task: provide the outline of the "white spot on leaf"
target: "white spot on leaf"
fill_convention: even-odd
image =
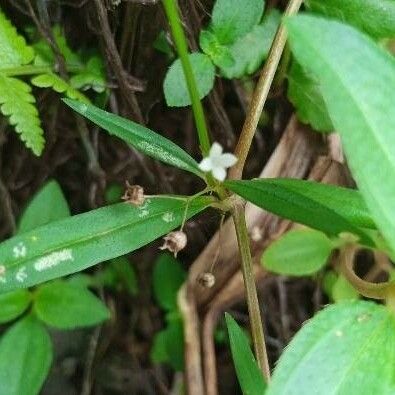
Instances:
[[[167,212],[162,215],[162,219],[163,221],[168,223],[173,222],[175,218],[173,213],[171,212]]]
[[[17,272],[15,276],[15,279],[19,282],[23,283],[26,279],[27,277],[26,268],[27,267],[23,266]]]
[[[21,242],[20,242],[15,246],[14,246],[13,250],[13,254],[14,258],[22,258],[26,256],[27,252],[26,246]]]
[[[57,251],[50,254],[39,259],[34,263],[34,267],[36,271],[43,271],[49,269],[58,265],[63,262],[70,261],[74,261],[73,255],[71,249],[62,249],[64,250]]]

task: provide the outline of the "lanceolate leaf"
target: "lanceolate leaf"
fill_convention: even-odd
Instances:
[[[326,308],[306,324],[302,328],[287,347],[280,359],[267,392],[268,395],[296,395],[308,393],[313,394],[348,394],[353,395],[388,394],[393,393],[395,378],[393,367],[395,362],[395,324],[393,314],[386,307],[365,301],[355,301],[353,302],[343,302]]]
[[[308,16],[298,16],[287,21],[291,47],[302,66],[312,72],[319,83],[328,111],[336,129],[341,135],[344,148],[351,170],[365,201],[380,229],[394,252],[395,250],[395,115],[394,107],[395,93],[395,60],[366,36],[352,28],[335,21],[329,21],[321,18]]]
[[[226,181],[226,186],[234,192],[258,206],[275,214],[335,236],[342,232],[350,232],[358,236],[361,242],[372,245],[371,239],[359,226],[373,225],[366,212],[363,208],[363,204],[357,192],[343,188],[320,184],[306,181],[286,179],[257,179],[248,181]],[[345,199],[340,203],[341,196]]]
[[[139,248],[174,229],[182,223],[186,207],[186,199],[178,197],[151,197],[142,206],[136,207],[129,204],[123,203],[105,207],[58,221],[19,235],[0,244],[0,251],[1,263],[4,273],[0,278],[0,293],[19,288],[28,287],[52,279],[79,271],[103,261],[120,256]],[[206,208],[213,200],[208,197],[199,197],[190,202],[187,214],[187,219]]]
[[[177,145],[171,141],[152,131],[136,123],[118,116],[102,110],[95,106],[64,98],[64,102],[73,109],[110,133],[115,135],[145,154],[168,164],[185,170],[193,173],[203,178],[203,174],[200,170],[196,161],[187,153]]]

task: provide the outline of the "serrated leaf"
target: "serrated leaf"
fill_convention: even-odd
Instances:
[[[369,235],[358,226],[373,225],[360,197],[357,191],[307,181],[287,179],[257,179],[246,181],[226,181],[225,184],[229,189],[258,206],[277,215],[322,231],[330,235],[336,236],[343,232],[350,232],[358,236],[361,242],[370,246],[374,244]]]
[[[350,0],[346,1],[342,0],[305,0],[306,6],[314,12],[322,14],[326,16],[335,18],[352,25],[366,32],[376,38],[395,37],[395,2],[392,0]]]
[[[233,318],[229,314],[225,313],[225,316],[228,332],[233,361],[235,366],[236,372],[240,386],[244,395],[263,395],[266,390],[266,384],[252,352],[250,346],[249,341],[246,335]]]
[[[287,275],[300,276],[313,274],[322,268],[326,263],[334,247],[330,239],[323,233],[312,230],[291,230],[270,245],[264,252],[261,259],[261,262],[267,270],[277,273]]]
[[[290,37],[290,45],[298,61],[313,74],[319,83],[328,111],[336,130],[340,133],[345,152],[350,168],[368,208],[392,250],[395,251],[395,147],[394,143],[395,121],[395,112],[393,106],[395,98],[395,59],[366,36],[351,27],[338,22],[310,16],[299,16],[288,20],[287,24]]]
[[[213,6],[211,22],[210,26],[213,32],[217,37],[221,44],[228,44],[232,43],[237,39],[243,36],[247,33],[251,31],[254,26],[259,23],[262,17],[265,2],[262,0],[249,0],[247,4],[239,0],[217,0]]]
[[[203,178],[204,176],[195,160],[187,153],[177,145],[171,141],[143,126],[129,120],[102,110],[90,104],[82,103],[64,98],[64,102],[74,110],[87,118],[102,128],[113,134],[147,155],[168,164],[185,170],[193,173]]]
[[[110,312],[100,299],[99,299],[86,288],[76,286],[62,280],[58,280],[40,286],[35,293],[34,304],[34,311],[38,318],[50,326],[60,329],[71,329],[96,325],[110,318]]]
[[[191,105],[191,102],[188,89],[180,59],[176,59],[172,64],[167,72],[163,85],[164,92],[167,105],[173,107],[181,107]],[[215,68],[209,57],[199,52],[189,54],[189,60],[192,68],[200,99],[204,97],[209,93],[213,86],[215,77]]]
[[[1,263],[5,268],[5,272],[0,282],[0,293],[31,286],[52,279],[80,271],[100,262],[123,255],[143,246],[174,229],[182,223],[187,205],[187,199],[179,197],[150,197],[142,206],[136,207],[126,203],[122,203],[101,208],[52,223],[14,237],[0,244],[0,251]],[[213,200],[209,197],[200,197],[190,201],[188,206],[187,219],[206,208]]]
[[[0,294],[0,324],[13,320],[19,316],[27,309],[31,302],[30,293],[26,290],[18,290],[13,292],[2,294]]]
[[[271,46],[274,37],[280,22],[281,15],[278,11],[274,9],[265,16],[261,24],[255,26],[252,30],[228,47],[230,56],[234,59],[233,63],[226,62],[217,63],[223,76],[229,79],[238,78],[252,74],[258,69],[267,56]]]
[[[40,125],[40,121],[35,104],[35,100],[31,93],[31,87],[21,80],[5,76],[0,73],[0,97],[1,111],[4,115],[9,117],[10,124],[15,126],[15,130],[20,134],[20,137],[27,147],[31,149],[35,155],[39,156],[42,152],[44,145],[43,131]]]
[[[326,106],[318,85],[313,76],[308,74],[298,63],[294,61],[290,69],[288,76],[288,97],[296,109],[297,115],[300,121],[310,124],[316,131],[325,132],[330,132],[334,130],[332,122],[327,111]]]
[[[177,294],[179,289],[187,277],[186,272],[178,260],[168,253],[164,253],[159,256],[155,263],[152,278],[154,295],[159,305],[165,310],[171,311],[172,310],[177,309]]]
[[[0,9],[0,68],[11,68],[29,63],[33,60],[34,54],[33,49],[26,44],[24,37],[18,34],[15,28]]]
[[[51,340],[46,330],[40,322],[34,316],[29,316],[15,323],[3,336],[0,341],[0,394],[9,395],[38,395],[49,371],[52,361],[52,347]]]
[[[370,302],[358,301],[335,304],[323,310],[307,323],[302,328],[287,347],[280,358],[266,395],[327,394],[367,395],[393,393],[394,379],[393,367],[395,362],[395,324],[393,315],[387,308]]]
[[[59,185],[56,181],[53,180],[46,183],[34,196],[29,204],[26,208],[21,217],[18,228],[18,233],[22,233],[28,231],[56,220],[62,219],[70,216],[70,212],[68,204]]]

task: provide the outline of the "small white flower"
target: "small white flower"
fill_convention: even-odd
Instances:
[[[202,171],[207,172],[211,171],[214,178],[220,181],[224,181],[226,177],[226,169],[232,167],[237,161],[236,156],[230,153],[223,153],[223,148],[218,142],[214,142],[210,150],[209,155],[200,162],[199,167]]]

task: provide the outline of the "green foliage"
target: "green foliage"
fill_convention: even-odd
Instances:
[[[330,239],[323,233],[312,230],[293,230],[288,232],[283,236],[271,244],[264,252],[261,259],[262,264],[270,271],[281,274],[288,275],[300,276],[313,274],[322,268],[326,263],[334,247]]]
[[[360,228],[361,224],[371,223],[369,216],[357,191],[305,181],[286,179],[257,179],[248,181],[228,181],[224,183],[229,189],[258,206],[275,214],[324,232],[332,236],[336,236],[343,232],[350,232],[358,236],[361,242],[370,245],[374,245],[369,235]],[[346,200],[338,200],[343,196]]]
[[[285,394],[289,395],[305,393],[363,395],[392,393],[394,386],[394,375],[393,368],[395,361],[395,324],[393,314],[386,308],[371,302],[359,301],[341,303],[330,306],[319,313],[303,327],[291,342],[280,358],[267,393],[269,395]]]
[[[266,388],[266,384],[252,352],[250,347],[249,340],[246,335],[233,318],[229,314],[225,313],[225,317],[229,336],[231,350],[236,372],[240,386],[244,395],[260,395],[265,393]]]
[[[346,1],[342,0],[305,0],[305,4],[311,11],[322,14],[326,16],[336,18],[342,21],[350,24],[366,32],[376,38],[389,38],[395,37],[395,4],[393,0],[350,0]]]
[[[310,16],[298,16],[287,21],[291,47],[299,63],[314,75],[319,84],[330,116],[336,129],[341,135],[345,153],[353,175],[369,209],[392,250],[395,251],[395,150],[393,134],[395,127],[395,114],[393,107],[395,96],[395,60],[366,36],[350,27],[337,22]]]
[[[0,341],[0,394],[13,395],[38,395],[41,387],[48,373],[52,360],[52,347],[50,338],[47,332],[41,323],[34,316],[27,316],[9,328]]]
[[[87,62],[84,66],[81,71],[73,75],[70,79],[70,84],[74,89],[79,90],[79,89],[83,90],[92,89],[96,92],[101,93],[105,91],[106,87],[105,72],[103,63],[100,57],[96,56],[92,56]],[[74,98],[69,95],[68,96],[70,98]]]
[[[57,220],[65,218],[70,216],[70,212],[68,204],[59,185],[56,181],[53,180],[46,183],[35,195],[24,211],[20,219],[18,229],[18,233],[23,233]]]
[[[26,290],[19,290],[12,292],[8,293],[0,294],[0,307],[1,305],[0,314],[0,324],[13,320],[22,314],[29,306],[31,302],[31,297],[30,293]]]
[[[331,296],[334,302],[340,302],[340,301],[357,299],[361,296],[359,294],[343,275],[339,275],[333,285],[331,292]]]
[[[113,114],[107,112],[89,104],[82,103],[68,99],[64,99],[65,103],[74,110],[104,129],[113,134],[147,155],[171,165],[193,173],[201,177],[204,177],[196,162],[192,157],[176,144],[149,129],[134,122]]]
[[[163,86],[166,101],[168,106],[177,107],[187,106],[191,103],[185,77],[180,59],[176,59],[170,67],[166,75]],[[199,92],[199,98],[205,97],[213,87],[215,75],[215,69],[208,56],[200,53],[189,54],[189,58]]]
[[[43,285],[35,292],[34,301],[34,312],[42,321],[51,326],[61,329],[71,329],[99,324],[110,317],[110,313],[104,304],[86,288],[74,286],[64,281],[58,280]]]

